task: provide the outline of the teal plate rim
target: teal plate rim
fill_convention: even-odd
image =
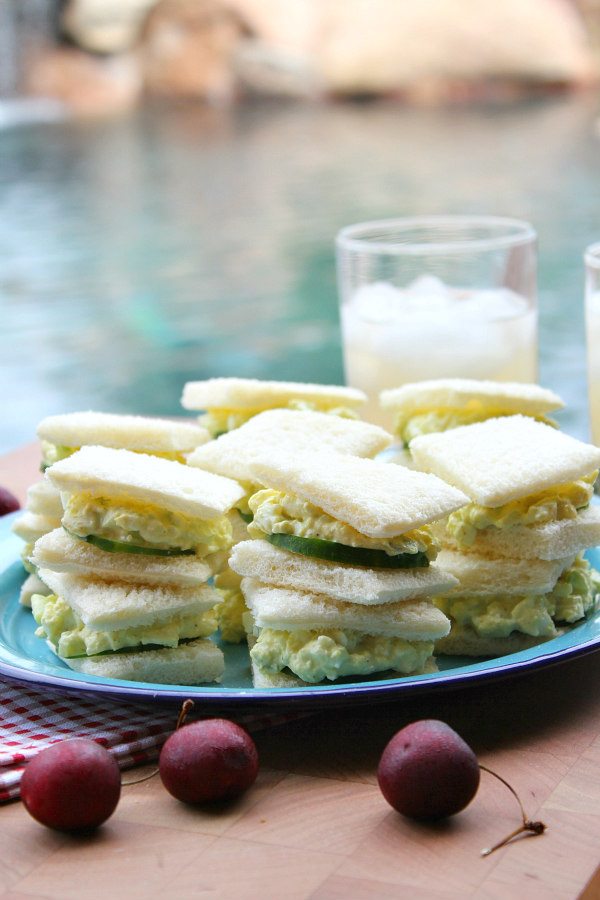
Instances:
[[[0,518],[0,675],[17,681],[44,687],[137,701],[178,702],[188,698],[213,706],[271,706],[316,707],[354,703],[391,701],[403,696],[453,689],[528,673],[600,650],[600,609],[555,639],[521,652],[491,659],[473,659],[458,657],[447,657],[440,660],[440,671],[423,675],[371,679],[289,688],[257,689],[252,684],[246,646],[221,644],[226,660],[226,673],[222,683],[190,686],[123,681],[75,673],[53,655],[44,642],[35,636],[35,626],[30,611],[19,604],[19,589],[26,575],[20,561],[22,542],[11,530],[16,513]],[[585,553],[591,564],[600,569],[600,547]]]

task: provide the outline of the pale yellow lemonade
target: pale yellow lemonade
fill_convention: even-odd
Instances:
[[[588,295],[586,305],[586,328],[588,372],[589,408],[592,440],[596,445],[600,445],[600,292],[595,292]]]
[[[423,276],[402,290],[386,282],[377,282],[361,287],[342,308],[342,326],[346,383],[366,392],[370,401],[363,410],[364,418],[390,427],[389,416],[379,408],[378,395],[381,390],[420,380],[445,377],[460,377],[501,381],[535,382],[537,378],[537,315],[534,303],[506,288],[481,290],[450,288],[434,276]]]

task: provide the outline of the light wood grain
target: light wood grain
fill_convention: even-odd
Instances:
[[[600,653],[521,678],[382,705],[327,710],[256,736],[262,768],[256,785],[235,804],[209,810],[181,805],[166,793],[158,777],[123,789],[121,802],[113,817],[93,836],[80,839],[53,833],[34,823],[19,802],[0,808],[0,896],[3,900],[121,898],[278,898],[289,900],[367,900],[409,897],[413,900],[462,900],[469,897],[502,900],[522,895],[528,900],[597,899],[600,893],[600,781]],[[519,792],[529,817],[544,819],[549,829],[542,837],[525,838],[483,860],[479,850],[504,836],[519,823],[518,807],[506,789],[484,772],[478,794],[468,809],[448,822],[428,825],[412,823],[395,813],[384,801],[377,786],[376,769],[380,754],[391,734],[411,720],[432,717],[447,721],[472,744],[481,761],[509,780]],[[26,485],[36,477],[38,449],[34,445],[0,460],[0,481],[24,499]],[[129,780],[149,769],[126,773]]]

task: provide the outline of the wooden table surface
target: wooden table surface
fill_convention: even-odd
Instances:
[[[600,766],[600,653],[518,679],[390,704],[327,710],[256,736],[262,766],[257,783],[236,805],[210,810],[187,807],[167,795],[158,778],[125,788],[114,816],[93,836],[75,838],[52,832],[36,824],[18,802],[0,808],[0,896],[6,900],[31,898],[162,897],[261,898],[289,900],[372,900],[376,898],[512,898],[521,894],[528,900],[600,896]],[[375,766],[386,742],[403,724],[421,717],[438,717],[455,727],[474,748],[481,762],[513,783],[530,817],[544,820],[549,829],[542,837],[526,837],[485,859],[479,853],[519,824],[519,809],[507,790],[484,772],[477,797],[463,813],[438,825],[414,824],[388,807],[377,787]],[[0,458],[0,482],[23,499],[26,485],[36,478],[37,448],[32,446]],[[147,771],[139,768],[125,773],[126,780]]]

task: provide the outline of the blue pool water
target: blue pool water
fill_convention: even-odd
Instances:
[[[563,394],[569,405],[561,423],[578,436],[587,437],[583,313],[582,248],[600,237],[600,133],[596,124],[600,100],[589,95],[493,107],[412,111],[385,102],[369,105],[321,105],[263,102],[225,111],[184,105],[144,110],[129,118],[102,122],[38,124],[0,132],[0,453],[33,438],[36,422],[48,413],[85,408],[177,415],[182,384],[187,380],[227,374],[331,382],[343,381],[332,239],[342,225],[371,218],[438,212],[479,212],[513,216],[533,221],[540,238],[541,382]]]

